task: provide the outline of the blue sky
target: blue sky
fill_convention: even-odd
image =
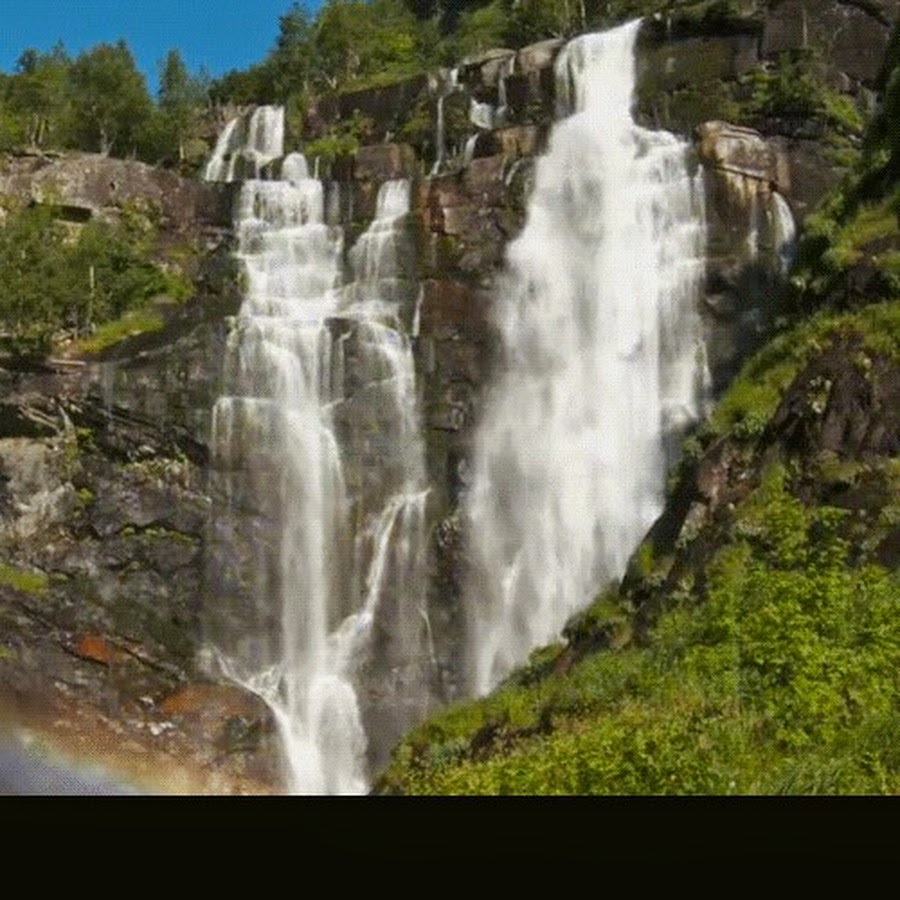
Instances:
[[[260,60],[273,44],[278,32],[278,17],[291,7],[293,0],[0,0],[0,70],[10,72],[23,49],[33,47],[45,52],[61,38],[72,56],[98,42],[113,42],[124,36],[152,90],[156,88],[157,63],[171,47],[179,48],[192,72],[204,64],[214,77],[232,68],[242,68]],[[308,0],[307,9],[316,9],[322,0]]]

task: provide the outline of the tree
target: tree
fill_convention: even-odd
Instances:
[[[179,51],[173,48],[159,65],[160,77],[157,118],[152,129],[155,140],[163,142],[163,153],[177,147],[178,161],[184,161],[184,144],[209,93],[208,79],[202,72],[195,76],[190,75]]]
[[[321,80],[330,88],[337,88],[358,81],[379,77],[395,77],[409,74],[422,68],[425,62],[423,48],[423,33],[415,17],[401,0],[372,0],[371,4],[358,0],[330,0],[321,10],[315,26],[315,42]]]
[[[28,48],[21,54],[17,63],[17,74],[10,80],[8,99],[10,109],[21,121],[24,140],[30,146],[42,148],[54,137],[58,145],[64,144],[63,126],[68,104],[71,62],[62,43],[58,43],[48,54],[42,54],[33,48]]]
[[[306,8],[296,1],[291,8],[279,21],[279,34],[276,45],[269,58],[275,95],[283,103],[293,94],[309,95],[318,69],[317,51],[315,40],[314,22]]]
[[[137,70],[131,53],[124,41],[120,40],[117,44],[100,44],[80,55],[72,67],[71,79],[73,92],[72,109],[75,120],[75,128],[82,146],[108,155],[114,150],[120,155],[135,151],[141,127],[146,125],[152,113],[152,104],[148,94],[144,77]]]

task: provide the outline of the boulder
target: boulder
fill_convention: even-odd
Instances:
[[[559,51],[565,45],[565,38],[551,38],[525,47],[519,50],[516,56],[515,70],[522,74],[528,74],[552,67]]]
[[[473,87],[492,88],[496,87],[502,74],[505,74],[512,58],[516,55],[514,50],[506,48],[493,48],[463,59],[459,66],[460,80]]]
[[[493,87],[497,86],[502,78],[509,74],[510,67],[514,65],[514,61],[515,52],[511,51],[494,51],[499,55],[483,63],[480,67],[480,79],[482,84],[486,87]]]
[[[231,223],[231,190],[229,186],[182,178],[174,173],[132,160],[115,159],[97,154],[72,154],[57,159],[33,158],[15,162],[0,177],[0,195],[19,197],[29,202],[50,203],[63,206],[76,219],[120,210],[127,205],[134,205],[159,215],[164,226],[179,231],[193,230],[200,226],[228,227]]]
[[[776,145],[768,141],[756,130],[717,121],[703,123],[698,129],[698,154],[703,162],[721,170],[765,182],[786,193],[790,188],[787,160]]]

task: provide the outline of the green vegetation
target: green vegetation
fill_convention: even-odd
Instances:
[[[354,155],[374,126],[371,120],[356,111],[352,119],[340,121],[323,136],[304,145],[304,154],[310,162],[317,159],[326,167],[321,172],[323,178],[331,165],[336,159]]]
[[[160,313],[149,306],[152,299],[163,296],[179,302],[191,294],[192,285],[176,268],[165,268],[155,260],[157,231],[146,215],[135,209],[126,208],[118,225],[95,220],[81,226],[69,226],[59,220],[51,205],[9,209],[0,232],[0,280],[6,287],[0,299],[3,344],[15,354],[46,353],[53,340],[65,334],[89,336],[96,326],[125,318],[120,324],[93,337],[107,345],[116,330],[155,327]]]
[[[773,67],[753,71],[745,80],[752,93],[744,108],[748,116],[760,115],[801,119],[817,119],[844,133],[857,135],[862,132],[863,122],[857,109],[848,97],[828,87],[825,80],[825,65],[820,54],[810,48],[782,53]]]
[[[297,2],[280,20],[279,35],[275,46],[263,62],[245,71],[232,71],[212,85],[211,94],[214,101],[239,103],[286,102],[297,97],[307,100],[323,92],[354,89],[386,83],[423,71],[433,63],[438,41],[437,31],[427,23],[419,22],[403,0],[328,0],[314,18]]]
[[[165,320],[159,308],[145,308],[127,312],[120,317],[99,327],[91,337],[79,339],[75,344],[75,349],[81,353],[92,354],[101,352],[129,337],[144,333],[159,331],[164,327]]]
[[[35,596],[40,596],[47,592],[49,584],[49,578],[45,573],[21,568],[0,562],[0,584],[10,587],[20,592]]]
[[[378,787],[406,793],[875,793],[900,791],[900,677],[900,620],[897,615],[899,577],[870,562],[852,564],[845,528],[850,512],[831,506],[806,507],[789,492],[789,471],[774,465],[735,517],[730,537],[706,569],[704,590],[685,585],[672,608],[663,613],[646,644],[592,653],[563,673],[552,670],[564,651],[550,647],[538,681],[518,674],[487,699],[450,708],[406,737]],[[607,595],[581,617],[614,622],[622,617],[620,604]]]
[[[882,92],[878,109],[866,129],[861,150],[843,182],[806,221],[806,229],[792,276],[794,311],[802,314],[823,304],[838,308],[857,305],[877,299],[896,299],[900,294],[900,141],[896,125],[900,111],[900,27],[899,23],[894,29],[879,82]],[[866,274],[860,285],[860,273]]]
[[[188,172],[198,161],[189,157],[186,148],[193,142],[196,152],[207,153],[207,146],[197,147],[199,115],[207,104],[209,80],[205,74],[189,75],[178,50],[171,50],[161,65],[161,81],[158,102],[154,103],[125,41],[99,44],[72,58],[61,43],[45,54],[29,47],[19,58],[15,74],[0,74],[0,151],[21,149],[42,150],[87,150],[124,157],[134,155],[149,162],[171,165],[186,164]]]
[[[452,4],[425,0],[327,0],[315,16],[301,3],[296,3],[281,17],[279,35],[274,47],[263,61],[247,70],[230,72],[211,86],[211,96],[216,102],[251,103],[304,103],[327,92],[343,92],[390,83],[495,47],[517,48],[546,38],[571,36],[579,32],[662,11],[677,15],[677,21],[699,31],[722,27],[748,13],[741,4],[715,0],[560,0],[469,0]],[[743,5],[755,10],[755,2]]]
[[[743,439],[756,438],[766,426],[789,384],[809,360],[832,344],[842,335],[852,333],[861,335],[865,348],[891,356],[900,365],[900,304],[894,301],[868,306],[857,312],[840,314],[824,310],[802,321],[795,327],[775,337],[748,361],[717,406],[709,423],[699,437],[702,442],[724,434]]]

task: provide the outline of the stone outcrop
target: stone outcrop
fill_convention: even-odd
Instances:
[[[900,6],[895,0],[873,0],[869,2],[853,2],[849,0],[784,0],[769,7],[765,17],[760,50],[764,57],[770,59],[785,51],[800,47],[815,47],[821,49],[842,89],[850,89],[854,83],[871,86],[878,74],[887,45],[891,25],[896,20]]]
[[[786,209],[791,192],[791,165],[782,145],[751,129],[720,122],[709,122],[701,125],[697,133],[697,153],[703,165],[708,228],[707,241],[707,282],[704,307],[704,321],[708,358],[715,390],[719,391],[730,382],[745,357],[757,346],[773,320],[776,308],[774,302],[782,275],[780,220],[777,193]]]
[[[9,161],[0,172],[0,195],[20,198],[26,201],[61,206],[75,219],[84,219],[99,215],[115,216],[126,206],[135,205],[158,217],[162,226],[177,231],[195,230],[202,226],[230,227],[231,193],[227,187],[179,177],[175,174],[137,161],[117,159],[95,154],[78,154],[55,158],[41,157],[23,157]]]

